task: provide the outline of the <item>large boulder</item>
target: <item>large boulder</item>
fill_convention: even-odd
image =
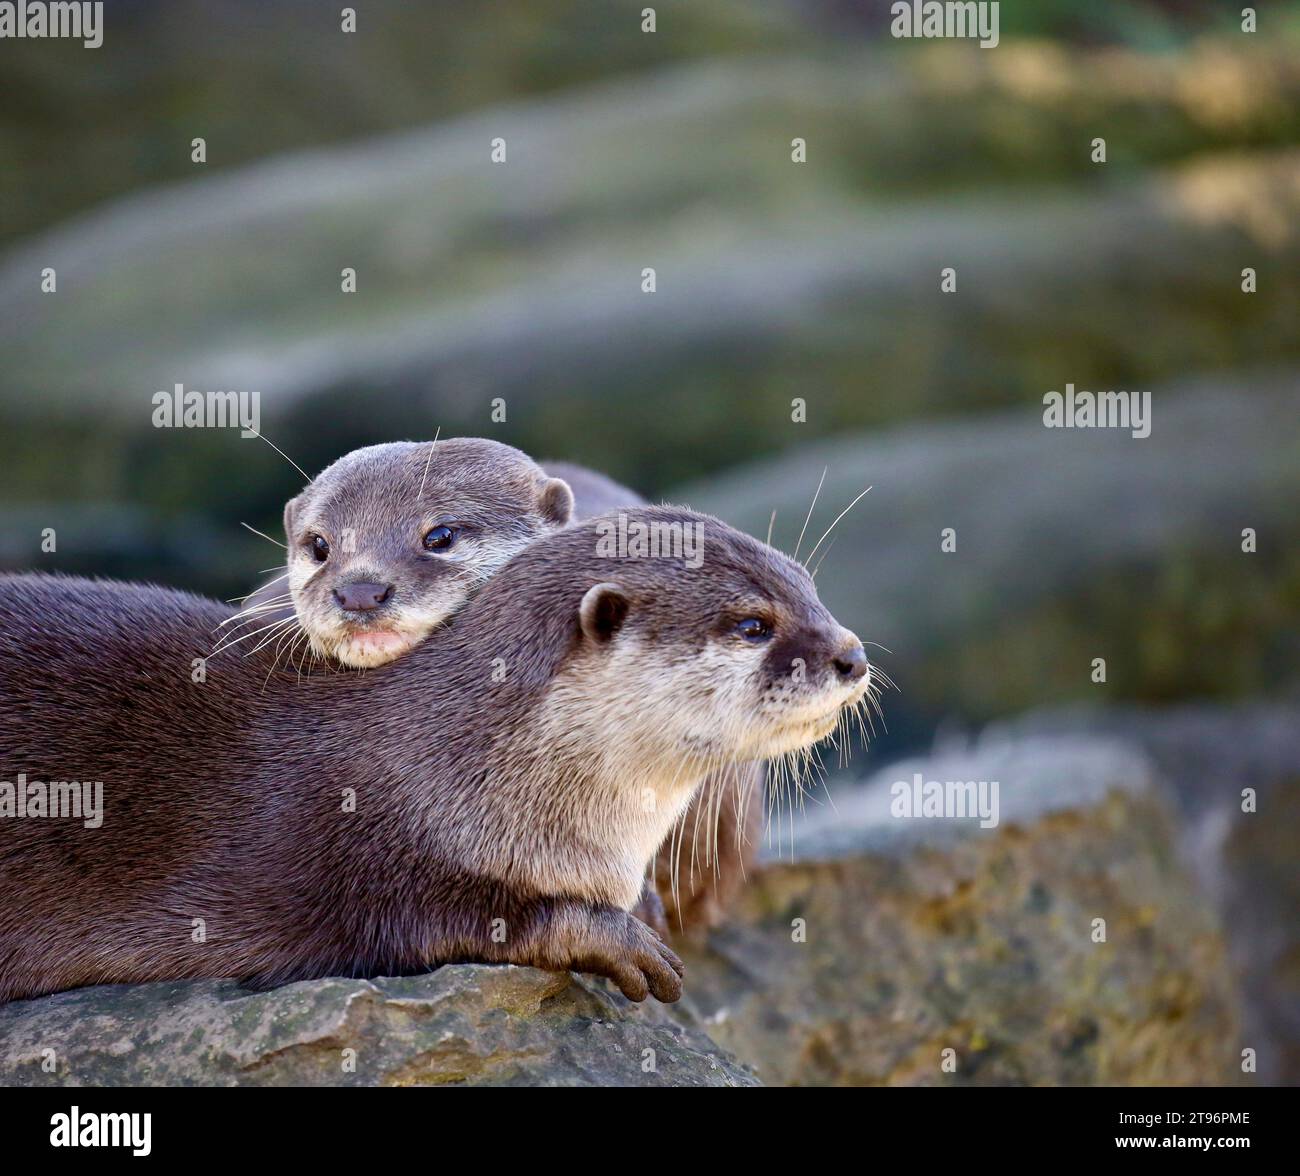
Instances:
[[[1230,1084],[1243,1081],[1234,992],[1217,923],[1176,857],[1174,820],[1147,758],[1124,744],[1089,738],[1039,738],[984,744],[959,753],[898,764],[796,824],[794,860],[768,860],[747,889],[733,923],[715,933],[706,949],[687,954],[687,997],[719,1042],[754,1065],[765,1083],[811,1085],[1132,1084]],[[921,781],[998,781],[998,823],[892,815],[893,784]]]
[[[657,1005],[634,1006],[596,981],[511,967],[455,966],[422,976],[368,980],[332,979],[291,984],[269,992],[252,993],[227,982],[176,983],[88,988],[0,1007],[0,1085],[514,1085],[751,1086],[757,1080],[703,1034]]]
[[[1121,739],[1144,749],[1169,784],[1178,816],[1181,854],[1226,931],[1234,974],[1242,994],[1241,1015],[1243,1041],[1256,1050],[1258,1080],[1271,1084],[1300,1085],[1300,875],[1295,866],[1296,835],[1300,828],[1300,700],[1257,701],[1228,706],[1203,703],[1158,709],[1134,707],[1069,707],[1037,711],[1000,723],[990,733],[994,738],[1097,737]]]

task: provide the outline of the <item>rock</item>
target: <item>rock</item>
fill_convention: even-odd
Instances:
[[[1158,55],[1089,59],[1028,46],[976,57],[926,52],[834,60],[712,61],[475,111],[433,126],[221,169],[105,205],[18,246],[0,264],[0,405],[5,429],[47,428],[74,404],[123,445],[151,431],[151,395],[180,381],[191,389],[259,392],[267,436],[296,438],[295,461],[315,469],[366,436],[477,433],[491,398],[508,398],[512,442],[539,452],[564,436],[571,452],[649,490],[810,437],[889,423],[910,415],[1034,400],[1069,377],[1107,387],[1146,387],[1191,370],[1296,362],[1294,273],[1299,272],[1300,155],[1279,146],[1300,80],[1294,54],[1221,44],[1241,123],[1186,106],[1221,101],[1223,71],[1198,54],[1172,68]],[[1134,94],[1165,109],[1173,140],[1137,148]],[[1125,154],[1100,170],[1087,156],[1095,128],[1109,128]],[[994,169],[1010,179],[1041,166],[1071,183],[980,187]],[[921,159],[940,173],[902,179],[903,200],[880,190]],[[790,162],[791,127],[811,144],[808,167]],[[1260,273],[1261,295],[1243,297],[1240,273],[1246,261]],[[800,430],[789,428],[792,396],[813,406]],[[510,143],[507,165],[492,164],[489,143],[500,134]],[[234,459],[234,447],[201,455],[209,473]],[[58,271],[58,298],[38,293],[43,268]],[[960,295],[940,293],[940,272],[954,267]],[[340,293],[343,268],[357,271],[357,297]],[[657,293],[642,293],[642,269],[654,259]],[[207,480],[173,478],[172,497]]]
[[[696,1028],[657,1004],[634,1006],[597,981],[521,968],[464,965],[414,977],[302,982],[255,994],[226,981],[95,987],[0,1007],[0,1085],[336,1085],[753,1086],[757,1080]],[[46,1074],[41,1063],[47,1049],[55,1052],[57,1069]],[[655,1070],[642,1069],[651,1050]]]
[[[796,127],[814,148],[812,162],[844,158],[834,182],[882,196],[1003,182],[1099,182],[1091,152],[1071,149],[1103,128],[1113,146],[1105,172],[1119,172],[1229,145],[1268,146],[1295,141],[1300,121],[1300,65],[1286,36],[1171,37],[1181,52],[1162,42],[1144,53],[1115,46],[1112,14],[1034,16],[1014,30],[1006,11],[998,52],[971,54],[961,45],[912,42],[904,53],[858,49],[867,39],[891,40],[880,10],[830,1],[837,19],[823,23],[806,6],[661,0],[655,36],[642,35],[639,19],[592,21],[590,12],[558,10],[552,0],[514,0],[508,17],[493,9],[387,3],[367,21],[365,69],[332,22],[303,22],[291,6],[265,8],[257,25],[260,54],[224,54],[221,39],[232,35],[232,14],[206,0],[136,0],[116,19],[111,59],[91,79],[52,60],[39,41],[10,41],[7,56],[32,108],[46,111],[40,127],[61,145],[56,157],[16,109],[0,125],[0,171],[24,179],[8,186],[0,242],[139,187],[190,178],[190,153],[157,151],[159,114],[186,115],[214,145],[213,167],[419,124],[434,110],[446,117],[612,80],[595,104],[607,108],[616,127],[605,155],[584,156],[580,174],[602,190],[614,181],[618,202],[641,214],[650,198],[685,203],[700,198],[684,166],[706,145],[732,190],[748,193],[769,186],[786,159],[743,129]],[[646,157],[627,90],[646,94],[667,65],[670,82],[695,102],[663,132],[667,146]],[[114,135],[78,114],[79,101],[95,97],[115,112]],[[1064,37],[1064,44],[1022,37],[1027,30]],[[320,77],[347,77],[347,86],[321,87]],[[217,63],[228,86],[212,87],[209,78]],[[846,38],[842,18],[847,11],[860,23]]]
[[[1227,1084],[1243,1081],[1233,988],[1217,923],[1176,858],[1174,821],[1148,759],[1126,745],[1107,740],[1046,738],[983,745],[955,756],[898,764],[851,791],[836,790],[834,805],[797,826],[795,860],[767,861],[740,902],[734,923],[714,933],[707,949],[687,954],[687,997],[715,1039],[752,1064],[768,1085]],[[999,824],[984,830],[977,821],[891,818],[890,786],[918,771],[925,780],[998,780]],[[1094,942],[1094,920],[1105,919],[1105,942]],[[948,1049],[956,1070],[942,1068]],[[806,943],[792,932],[805,926]]]
[[[1258,1081],[1271,1084],[1300,1085],[1300,875],[1295,866],[1295,844],[1300,825],[1300,701],[1253,702],[1230,706],[1199,704],[1158,709],[1135,707],[1084,707],[1038,710],[997,725],[992,734],[1001,738],[1097,736],[1122,739],[1145,750],[1169,784],[1179,813],[1181,856],[1214,907],[1228,938],[1233,969],[1243,996],[1241,1015],[1243,1041],[1256,1049]],[[1243,809],[1244,789],[1253,790],[1253,812]]]

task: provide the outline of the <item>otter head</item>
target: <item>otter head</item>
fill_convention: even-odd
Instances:
[[[600,580],[585,589],[577,609],[577,651],[557,680],[558,693],[601,699],[592,710],[593,721],[621,742],[634,761],[663,763],[674,778],[688,779],[692,770],[775,757],[801,750],[835,731],[842,717],[868,697],[873,677],[860,640],[826,610],[805,567],[711,517],[676,508],[640,508],[590,521],[573,530],[599,553],[603,544],[611,557],[588,562],[587,575]]]
[[[355,667],[375,667],[402,655],[450,617],[502,564],[541,534],[568,524],[574,501],[566,482],[548,476],[522,452],[494,441],[465,438],[425,443],[394,443],[361,448],[331,464],[285,507],[284,520],[288,551],[288,586],[294,610],[315,654]]]

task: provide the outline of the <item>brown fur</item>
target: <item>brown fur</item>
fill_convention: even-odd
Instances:
[[[861,646],[827,614],[803,568],[716,520],[671,508],[641,508],[633,520],[700,526],[707,558],[696,570],[675,559],[612,558],[598,546],[599,520],[545,536],[513,559],[474,599],[449,631],[391,664],[364,674],[297,678],[260,656],[218,655],[197,684],[190,669],[230,610],[212,601],[162,589],[46,576],[0,577],[0,779],[104,781],[103,827],[55,817],[0,818],[0,1001],[96,983],[230,976],[265,985],[313,976],[417,972],[447,961],[508,962],[610,975],[631,999],[678,997],[681,963],[630,913],[651,855],[709,767],[782,753],[820,738],[868,684],[843,678],[835,659]],[[758,649],[735,636],[736,615],[758,609],[774,616],[774,637]],[[795,657],[809,667],[805,679],[788,674]]]

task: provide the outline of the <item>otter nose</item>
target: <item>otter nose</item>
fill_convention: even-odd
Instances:
[[[382,584],[367,582],[356,582],[333,588],[333,594],[340,607],[347,611],[370,611],[379,607],[390,598],[394,590],[394,584]]]
[[[833,664],[836,671],[841,677],[847,680],[859,680],[868,672],[868,662],[861,642],[856,642],[852,646],[836,654],[833,659]]]

